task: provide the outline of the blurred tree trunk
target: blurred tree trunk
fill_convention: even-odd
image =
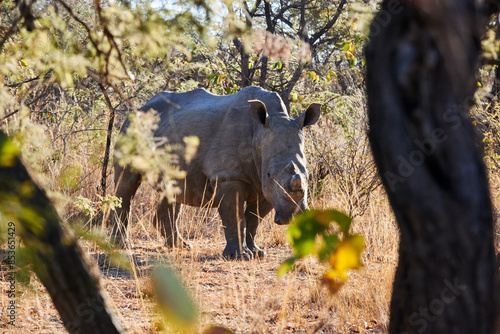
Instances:
[[[493,217],[487,175],[475,133],[469,115],[476,87],[476,74],[481,35],[486,24],[487,12],[483,2],[478,0],[440,0],[397,2],[386,0],[371,25],[370,44],[366,47],[368,107],[372,150],[400,229],[399,263],[397,267],[390,310],[391,311],[389,333],[494,333],[498,308],[498,277],[493,244]]]
[[[17,156],[16,148],[0,130],[0,210],[9,217],[16,217],[16,231],[33,257],[34,270],[50,295],[69,333],[118,333],[122,332],[121,326],[106,303],[106,298],[100,287],[98,274],[91,271],[92,267],[85,261],[83,253],[74,236],[62,225],[59,215],[44,192],[32,178],[26,168]]]

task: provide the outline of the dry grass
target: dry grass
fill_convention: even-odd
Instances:
[[[360,271],[351,272],[349,282],[335,295],[330,295],[320,282],[321,274],[325,268],[313,258],[307,258],[284,278],[277,278],[276,270],[282,261],[292,254],[285,238],[285,227],[273,224],[269,215],[259,227],[257,242],[268,253],[264,259],[249,261],[225,261],[220,256],[225,244],[220,220],[215,210],[183,207],[179,220],[180,230],[193,247],[192,251],[164,248],[162,239],[149,223],[152,219],[156,198],[155,191],[142,185],[134,200],[131,229],[132,248],[122,251],[129,256],[134,269],[132,273],[105,265],[95,244],[85,241],[81,242],[91,261],[100,267],[102,274],[102,283],[124,327],[131,333],[157,333],[163,325],[156,308],[150,280],[152,265],[167,259],[179,273],[199,307],[200,315],[196,325],[187,332],[200,333],[210,325],[224,326],[237,333],[387,333],[389,305],[394,272],[397,261],[398,231],[386,198],[381,189],[374,191],[364,214],[354,219],[353,230],[363,235],[366,243],[363,259],[364,266]],[[4,311],[10,301],[5,293],[0,294],[0,328],[3,333],[51,333],[66,332],[47,292],[34,276],[28,289],[18,284],[16,328],[12,329],[5,325]],[[345,201],[330,175],[320,195],[311,199],[315,207],[341,209]],[[89,197],[98,182],[98,172],[94,172],[86,181],[80,193]],[[492,174],[492,194],[496,207],[500,207],[500,176]],[[1,291],[7,291],[7,282],[0,281]],[[85,159],[78,168],[87,168]],[[59,174],[54,173],[52,180]]]
[[[268,253],[264,259],[245,262],[241,261],[225,261],[220,256],[225,244],[221,223],[215,210],[207,210],[185,207],[180,215],[180,229],[193,246],[193,251],[163,248],[162,240],[149,224],[153,214],[155,193],[148,186],[142,186],[135,198],[131,235],[133,242],[132,248],[123,252],[132,259],[135,270],[134,274],[103,265],[98,259],[99,250],[88,242],[81,242],[91,260],[101,266],[103,286],[108,293],[124,326],[132,333],[151,333],[159,331],[161,321],[157,314],[150,281],[151,268],[154,263],[167,258],[178,271],[191,292],[200,310],[200,316],[197,325],[190,332],[201,332],[210,325],[219,325],[227,327],[237,333],[290,333],[385,332],[388,319],[388,307],[397,252],[397,232],[392,215],[383,196],[377,194],[365,216],[356,218],[352,228],[365,236],[367,246],[363,257],[364,269],[351,273],[349,282],[336,296],[331,296],[318,280],[324,268],[315,259],[309,258],[301,262],[296,269],[284,278],[277,278],[276,270],[280,263],[291,255],[291,248],[286,244],[285,227],[276,225],[267,217],[259,228],[258,242]],[[26,333],[42,333],[65,332],[62,323],[43,287],[37,279],[33,279],[29,289],[18,295],[17,302],[19,312],[16,318],[19,327]],[[334,192],[325,194],[319,204],[323,207],[336,207]],[[2,293],[0,308],[5,309],[9,299]]]

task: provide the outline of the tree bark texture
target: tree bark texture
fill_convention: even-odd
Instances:
[[[49,293],[69,333],[118,333],[122,332],[121,326],[106,303],[106,298],[100,287],[98,274],[92,271],[92,267],[85,260],[82,250],[77,243],[75,236],[64,227],[56,210],[46,195],[44,191],[32,178],[26,168],[17,156],[12,144],[4,133],[0,131],[0,209],[7,217],[16,218],[16,231],[32,255],[35,272]]]
[[[385,0],[371,26],[370,42],[366,49],[369,122],[372,151],[400,229],[399,263],[396,272],[390,309],[389,333],[494,333],[498,308],[498,276],[493,243],[493,217],[487,175],[475,131],[469,116],[476,86],[477,61],[480,49],[480,38],[486,25],[487,9],[482,0],[443,0],[405,1]]]

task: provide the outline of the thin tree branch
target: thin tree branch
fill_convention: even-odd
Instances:
[[[242,83],[242,87],[245,87],[250,85],[251,81],[250,82],[248,63],[249,57],[247,53],[246,53],[242,44],[237,38],[233,38],[233,42],[235,46],[240,53],[241,57],[241,69]]]
[[[334,26],[343,10],[344,5],[347,3],[347,0],[341,0],[341,1],[334,16],[323,28],[318,31],[309,39],[309,43],[312,45],[332,27]]]
[[[110,116],[108,125],[105,151],[103,161],[101,185],[102,196],[104,197],[106,196],[107,182],[107,169],[109,161],[110,150],[111,142],[111,138],[113,129],[115,114],[115,109],[113,108],[107,92],[104,86],[99,82],[99,86],[102,92],[107,106],[110,112]]]
[[[8,118],[18,113],[20,109],[19,108],[17,109],[12,112],[11,112],[3,117],[2,118],[0,121],[2,121],[2,122]]]
[[[88,25],[84,22],[73,12],[72,8],[68,5],[62,0],[57,0],[66,10],[71,17],[76,21],[87,31],[88,37],[90,41],[96,50],[99,55],[105,53],[99,49],[97,41],[95,41],[92,37],[92,31]]]
[[[309,40],[307,30],[305,15],[305,10],[306,0],[301,0],[300,13],[300,21],[298,34],[300,39],[308,44]]]
[[[23,84],[38,80],[40,76],[36,76],[36,77],[25,80],[24,81],[13,84],[9,84],[5,85],[5,87],[14,88],[16,88],[23,85]]]
[[[266,22],[267,27],[266,30],[267,31],[273,34],[275,33],[275,28],[272,21],[272,10],[269,1],[266,1],[264,5]],[[268,57],[266,56],[262,56],[261,59],[262,63],[261,67],[261,71],[259,80],[259,84],[261,87],[265,87],[266,82],[267,78],[268,62]]]

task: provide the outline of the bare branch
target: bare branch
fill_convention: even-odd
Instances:
[[[68,5],[62,0],[57,0],[66,10],[71,17],[76,21],[87,31],[88,35],[88,37],[90,41],[96,50],[98,54],[103,54],[104,52],[99,49],[97,41],[95,41],[92,37],[92,31],[88,25],[84,22],[73,12],[72,8]]]
[[[107,92],[105,88],[102,83],[99,83],[99,86],[102,92],[107,106],[110,112],[110,116],[108,125],[105,151],[103,161],[102,173],[101,186],[102,196],[104,197],[106,196],[107,182],[107,170],[109,159],[111,142],[111,138],[113,129],[115,114],[115,108],[113,108]]]
[[[16,88],[23,85],[23,84],[38,80],[39,78],[39,76],[36,76],[36,77],[25,80],[24,81],[12,84],[10,84],[4,85],[7,87],[12,88]]]
[[[341,14],[343,10],[344,5],[346,4],[347,0],[341,0],[341,1],[334,16],[333,17],[323,28],[318,31],[309,39],[309,43],[312,45],[330,29],[337,21]]]

